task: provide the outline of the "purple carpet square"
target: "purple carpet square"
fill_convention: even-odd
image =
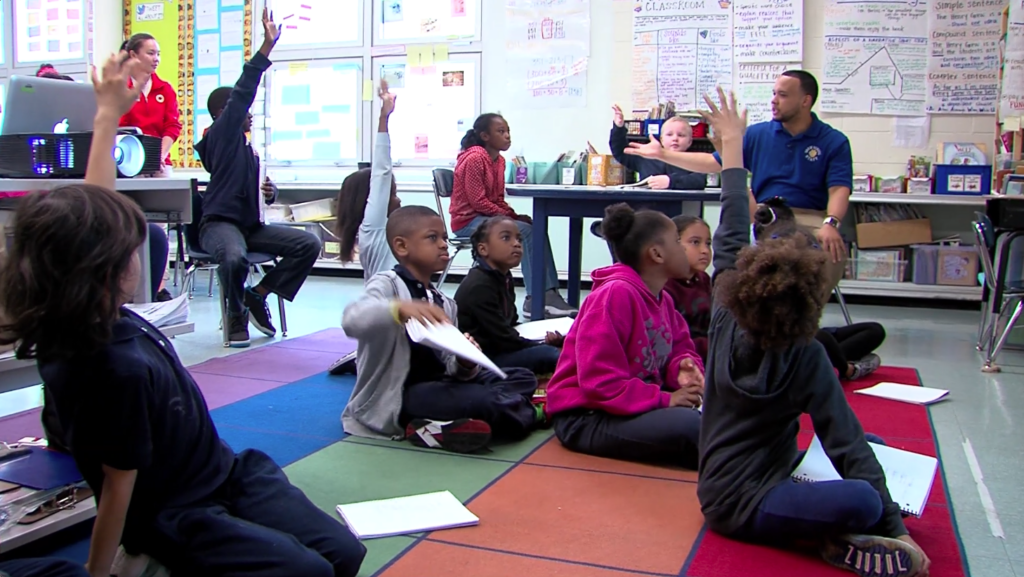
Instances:
[[[274,381],[258,379],[252,379],[216,374],[193,372],[193,376],[200,388],[210,410],[214,409],[257,395],[286,384],[284,381]]]
[[[348,337],[341,328],[332,328],[294,339],[286,339],[272,346],[283,348],[333,353],[341,357],[357,349],[357,341]]]
[[[272,346],[267,346],[242,353],[215,359],[190,367],[192,374],[203,373],[287,383],[294,382],[327,370],[331,364],[337,360],[338,353],[310,351]]]
[[[25,437],[44,437],[43,432],[40,413],[41,409],[37,408],[11,415],[0,419],[0,441],[7,442],[13,442]]]

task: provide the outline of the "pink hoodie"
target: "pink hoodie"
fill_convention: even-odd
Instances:
[[[593,271],[593,291],[585,300],[566,340],[554,374],[547,386],[546,412],[551,415],[579,408],[602,410],[613,415],[636,415],[669,406],[670,392],[679,388],[678,375],[680,362],[689,357],[703,372],[703,365],[691,339],[687,325],[668,293],[652,294],[636,271],[623,263]]]

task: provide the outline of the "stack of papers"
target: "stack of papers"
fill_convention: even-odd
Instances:
[[[950,394],[948,390],[929,388],[920,386],[900,384],[888,382],[883,382],[874,386],[853,391],[857,393],[909,403],[921,405],[928,405],[945,398]]]
[[[137,314],[157,328],[182,324],[188,321],[189,315],[188,295],[183,295],[169,301],[125,305],[128,309]]]
[[[444,529],[479,525],[479,518],[473,515],[449,490],[427,494],[357,503],[337,506],[337,510],[352,533],[359,539],[368,539],[410,534]]]
[[[548,319],[521,324],[515,327],[521,337],[528,340],[543,342],[548,332],[556,332],[562,334],[563,336],[567,335],[573,324],[574,319],[570,317],[562,317],[558,318]]]
[[[435,349],[451,353],[462,359],[472,362],[498,375],[504,380],[508,375],[499,368],[471,342],[466,337],[457,327],[449,323],[437,324],[425,324],[415,319],[410,319],[406,325],[406,331],[412,341]]]

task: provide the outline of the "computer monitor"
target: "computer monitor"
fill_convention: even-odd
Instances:
[[[97,108],[94,89],[90,84],[54,79],[15,75],[11,77],[4,106],[4,117],[0,135],[87,132],[92,131]]]

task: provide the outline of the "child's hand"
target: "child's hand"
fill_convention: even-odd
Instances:
[[[704,375],[696,365],[692,359],[686,358],[680,364],[677,380],[680,388],[686,388],[690,386],[699,386],[703,389],[704,383]]]
[[[266,202],[271,202],[276,196],[277,192],[277,188],[275,184],[268,178],[270,177],[265,177],[265,179],[261,186],[262,193]]]
[[[545,344],[552,346],[559,347],[563,346],[565,338],[564,336],[558,332],[547,332],[545,338]]]
[[[482,348],[469,333],[463,333],[466,338],[477,350],[482,352]]]
[[[702,398],[703,388],[694,386],[690,386],[675,391],[671,394],[669,407],[680,407],[697,408],[701,406],[702,402]]]
[[[397,311],[400,323],[404,324],[411,319],[415,319],[424,324],[444,324],[450,322],[443,309],[432,304],[416,300],[418,301],[403,301],[399,302]]]
[[[129,111],[138,99],[145,82],[145,75],[141,70],[141,64],[138,59],[129,57],[127,53],[123,51],[108,58],[98,75],[95,65],[91,69],[91,79],[96,96],[98,112],[105,112],[118,120]],[[128,82],[130,77],[134,85],[129,89]]]
[[[394,110],[397,97],[388,91],[388,86],[387,82],[382,80],[378,92],[379,96],[382,101],[381,116],[390,116]]]
[[[267,57],[274,46],[275,46],[281,34],[281,30],[273,20],[273,15],[265,6],[262,16],[262,20],[264,31],[264,38],[263,45],[260,51]]]
[[[613,122],[616,127],[624,127],[624,116],[622,111],[618,104],[612,106],[613,112]]]
[[[724,90],[720,85],[717,89],[721,106],[717,106],[706,93],[703,97],[711,112],[699,111],[703,118],[721,138],[732,139],[743,136],[747,123],[747,112],[745,108],[741,113],[737,107],[735,95],[732,91],[727,98]]]
[[[647,182],[649,187],[654,190],[667,190],[670,185],[670,178],[666,175],[657,175],[648,177]]]
[[[663,157],[664,150],[660,142],[652,135],[649,142],[644,144],[633,142],[628,143],[628,147],[624,151],[626,154],[661,160]]]

